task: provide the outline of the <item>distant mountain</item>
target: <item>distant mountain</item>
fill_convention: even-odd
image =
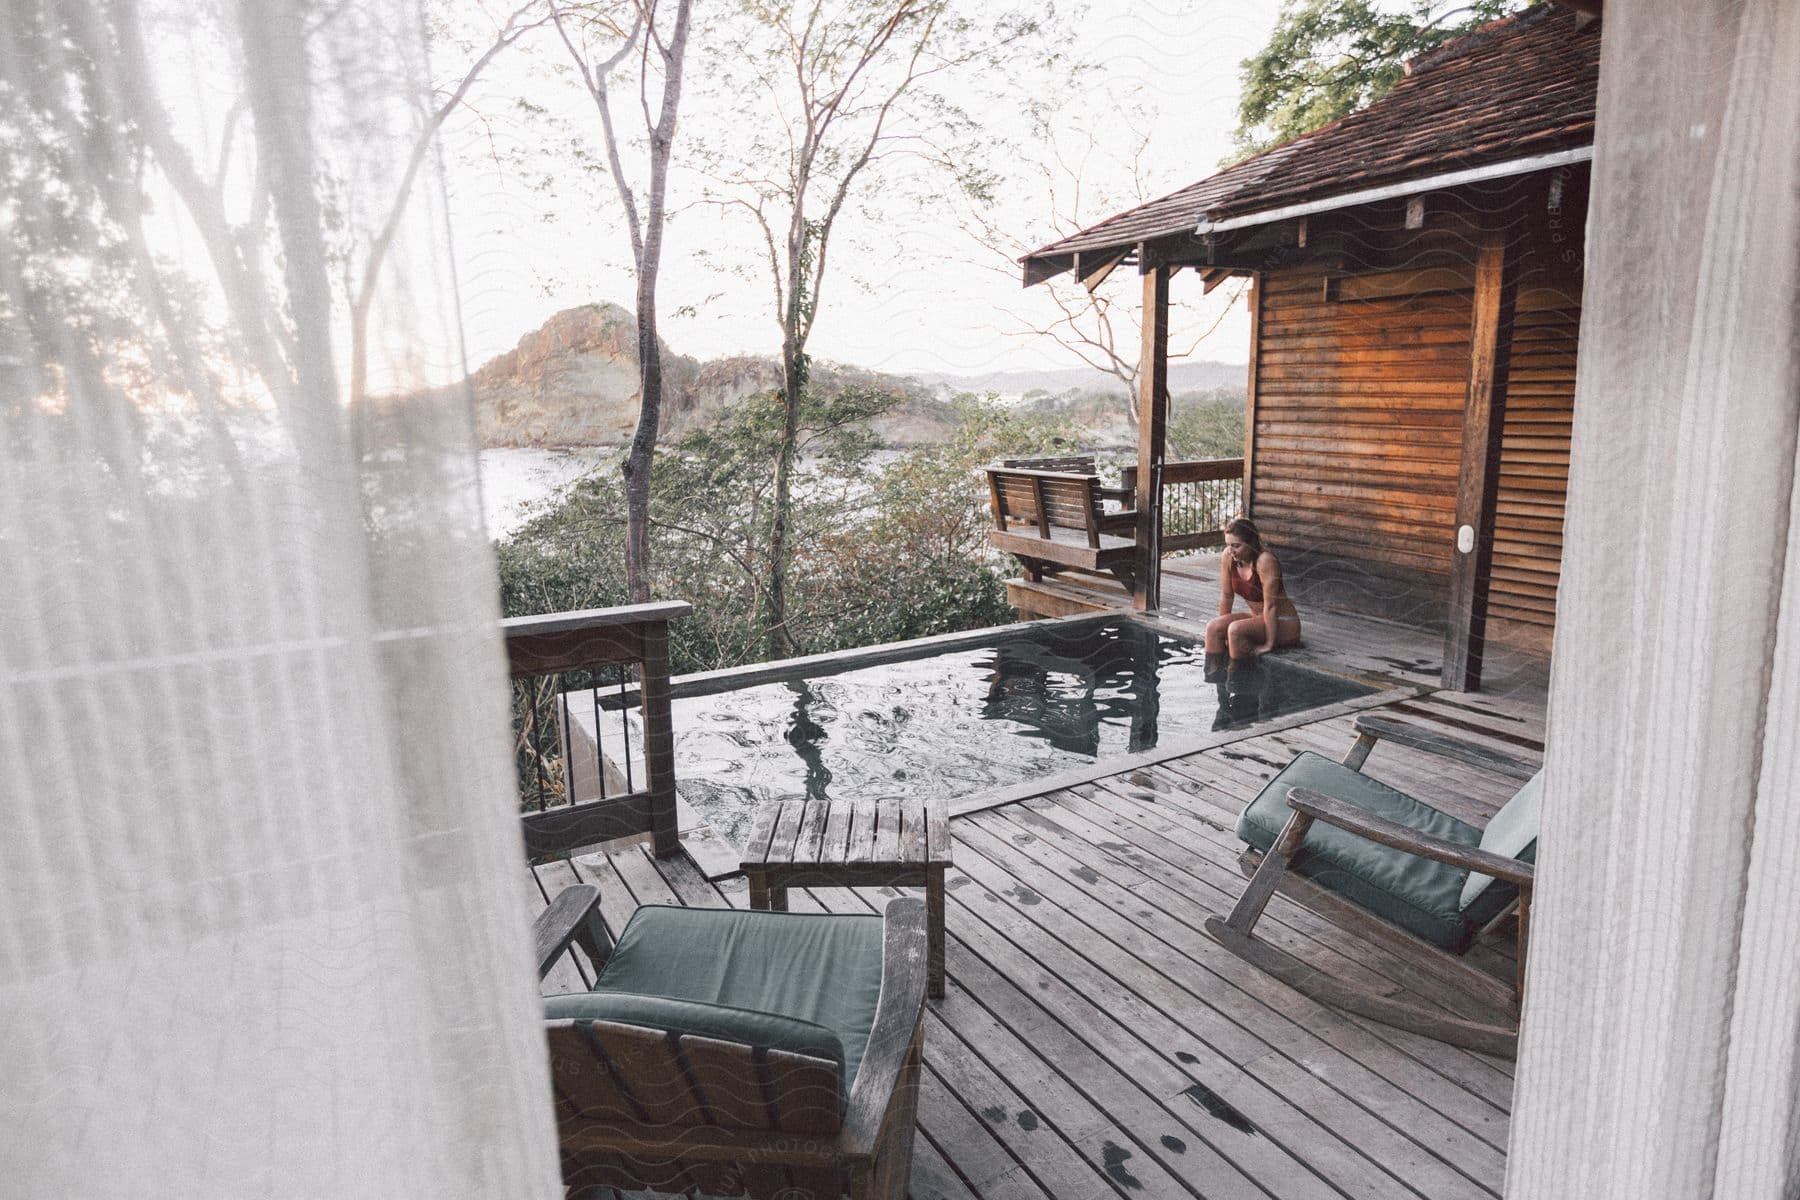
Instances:
[[[490,360],[471,374],[482,446],[625,446],[634,432],[639,405],[635,323],[629,311],[615,304],[595,304],[564,310],[521,338],[515,348]],[[812,384],[829,392],[850,386],[882,390],[896,397],[896,406],[872,424],[886,445],[899,448],[942,442],[951,435],[956,417],[950,402],[959,392],[994,392],[1070,416],[1095,450],[1135,446],[1124,386],[1115,378],[1093,370],[1010,371],[968,376],[941,374],[892,375],[840,364],[814,362]],[[664,347],[664,438],[669,441],[710,424],[723,409],[742,398],[780,387],[779,367],[774,358],[738,355],[704,362]],[[1171,364],[1171,389],[1174,393],[1244,386],[1246,367],[1210,362]]]

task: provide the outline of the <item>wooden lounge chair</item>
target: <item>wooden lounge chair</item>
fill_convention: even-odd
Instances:
[[[880,917],[652,906],[639,907],[613,946],[597,918],[598,888],[582,885],[565,889],[537,921],[540,979],[573,942],[584,948],[600,970],[593,990],[545,998],[547,1029],[565,1182],[575,1196],[598,1187],[776,1200],[902,1200],[908,1187],[921,1058],[927,966],[926,906],[916,898],[894,899]]]
[[[1308,966],[1254,935],[1254,927],[1275,890],[1294,872],[1451,953],[1459,954],[1517,910],[1518,948],[1514,1001],[1522,1001],[1529,913],[1541,791],[1541,772],[1518,760],[1399,721],[1366,715],[1355,724],[1359,739],[1341,764],[1305,751],[1265,786],[1240,817],[1236,831],[1262,858],[1229,918],[1208,918],[1205,928],[1222,946],[1319,1002],[1468,1048],[1509,1057],[1516,1053],[1517,1023],[1496,1024],[1462,1020],[1361,991]],[[1445,755],[1524,782],[1482,831],[1361,773],[1360,768],[1380,738]]]

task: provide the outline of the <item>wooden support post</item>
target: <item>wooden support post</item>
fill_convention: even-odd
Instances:
[[[1133,584],[1133,608],[1139,611],[1153,611],[1160,607],[1160,574],[1161,476],[1166,447],[1169,296],[1169,268],[1154,261],[1144,246],[1139,252],[1143,276],[1142,339],[1137,398],[1139,417],[1138,465],[1135,494],[1137,558]]]
[[[1250,317],[1250,342],[1244,425],[1243,471],[1241,494],[1241,515],[1250,519],[1252,513],[1258,378],[1257,367],[1260,351],[1261,273],[1252,274],[1248,302]]]
[[[644,724],[644,749],[648,791],[650,798],[650,829],[655,855],[665,858],[680,851],[676,796],[670,687],[671,665],[666,624],[646,624],[643,633],[643,659],[641,665],[641,711]]]
[[[1492,530],[1496,504],[1519,267],[1519,238],[1505,227],[1485,232],[1477,256],[1474,286],[1470,375],[1466,394],[1448,618],[1441,685],[1450,690],[1475,691],[1480,688],[1486,629],[1488,591],[1492,559]]]

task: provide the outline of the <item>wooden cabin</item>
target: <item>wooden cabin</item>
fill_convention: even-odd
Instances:
[[[1135,266],[1144,282],[1135,607],[1157,608],[1161,577],[1153,530],[1165,499],[1150,482],[1163,477],[1170,286],[1211,289],[1230,276],[1248,276],[1252,322],[1242,502],[1281,556],[1298,603],[1386,617],[1444,635],[1444,685],[1474,690],[1488,641],[1547,658],[1553,629],[1568,464],[1600,41],[1598,22],[1567,8],[1545,6],[1496,21],[1415,60],[1393,90],[1366,109],[1039,250],[1022,260],[1027,287],[1071,270],[1091,289],[1121,266]]]

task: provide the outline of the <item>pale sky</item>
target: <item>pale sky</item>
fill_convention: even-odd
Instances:
[[[471,98],[478,117],[448,130],[445,159],[470,364],[479,366],[560,309],[602,299],[628,304],[633,290],[626,237],[611,193],[570,166],[560,140],[578,134],[598,154],[592,105],[573,76],[559,73],[562,49],[551,33],[522,52],[498,60]],[[1071,155],[1085,145],[1084,124],[1099,136],[1082,169],[1082,224],[1133,204],[1131,150],[1141,136],[1149,139],[1139,167],[1146,199],[1210,175],[1231,151],[1240,61],[1260,48],[1273,25],[1279,0],[1095,0],[1082,24],[1079,53],[1096,67],[1062,111],[1063,154]],[[825,293],[810,348],[814,356],[889,371],[981,372],[1001,369],[1078,366],[1079,361],[1051,337],[1018,333],[1052,319],[1043,289],[1022,290],[1016,271],[960,230],[951,214],[889,204],[878,221],[847,214],[834,235]],[[752,226],[720,221],[711,210],[688,210],[671,224],[660,287],[664,338],[676,352],[708,358],[737,353],[773,354],[778,347],[768,283],[730,277],[700,261],[696,252],[710,247],[740,254],[754,245]],[[990,217],[1019,240],[1038,243],[1052,207],[1029,162],[1050,152],[1035,142],[1020,163],[994,163],[1011,181]],[[1175,300],[1192,302],[1173,330],[1177,343],[1219,320],[1225,287],[1202,301],[1198,278],[1186,273],[1175,281]],[[1195,353],[1195,358],[1246,361],[1249,323],[1239,304]],[[685,99],[681,138],[721,136],[733,116],[695,87]],[[697,194],[697,182],[678,172],[672,176],[671,203],[677,211]],[[1137,278],[1123,271],[1110,285],[1134,312]],[[1009,132],[1023,131],[1018,115],[982,112]],[[1033,88],[1067,87],[1067,80],[1044,75],[1019,84]],[[564,123],[519,111],[518,97],[548,110]],[[494,163],[535,149],[527,167]],[[1145,115],[1125,119],[1116,110],[1133,104]]]

